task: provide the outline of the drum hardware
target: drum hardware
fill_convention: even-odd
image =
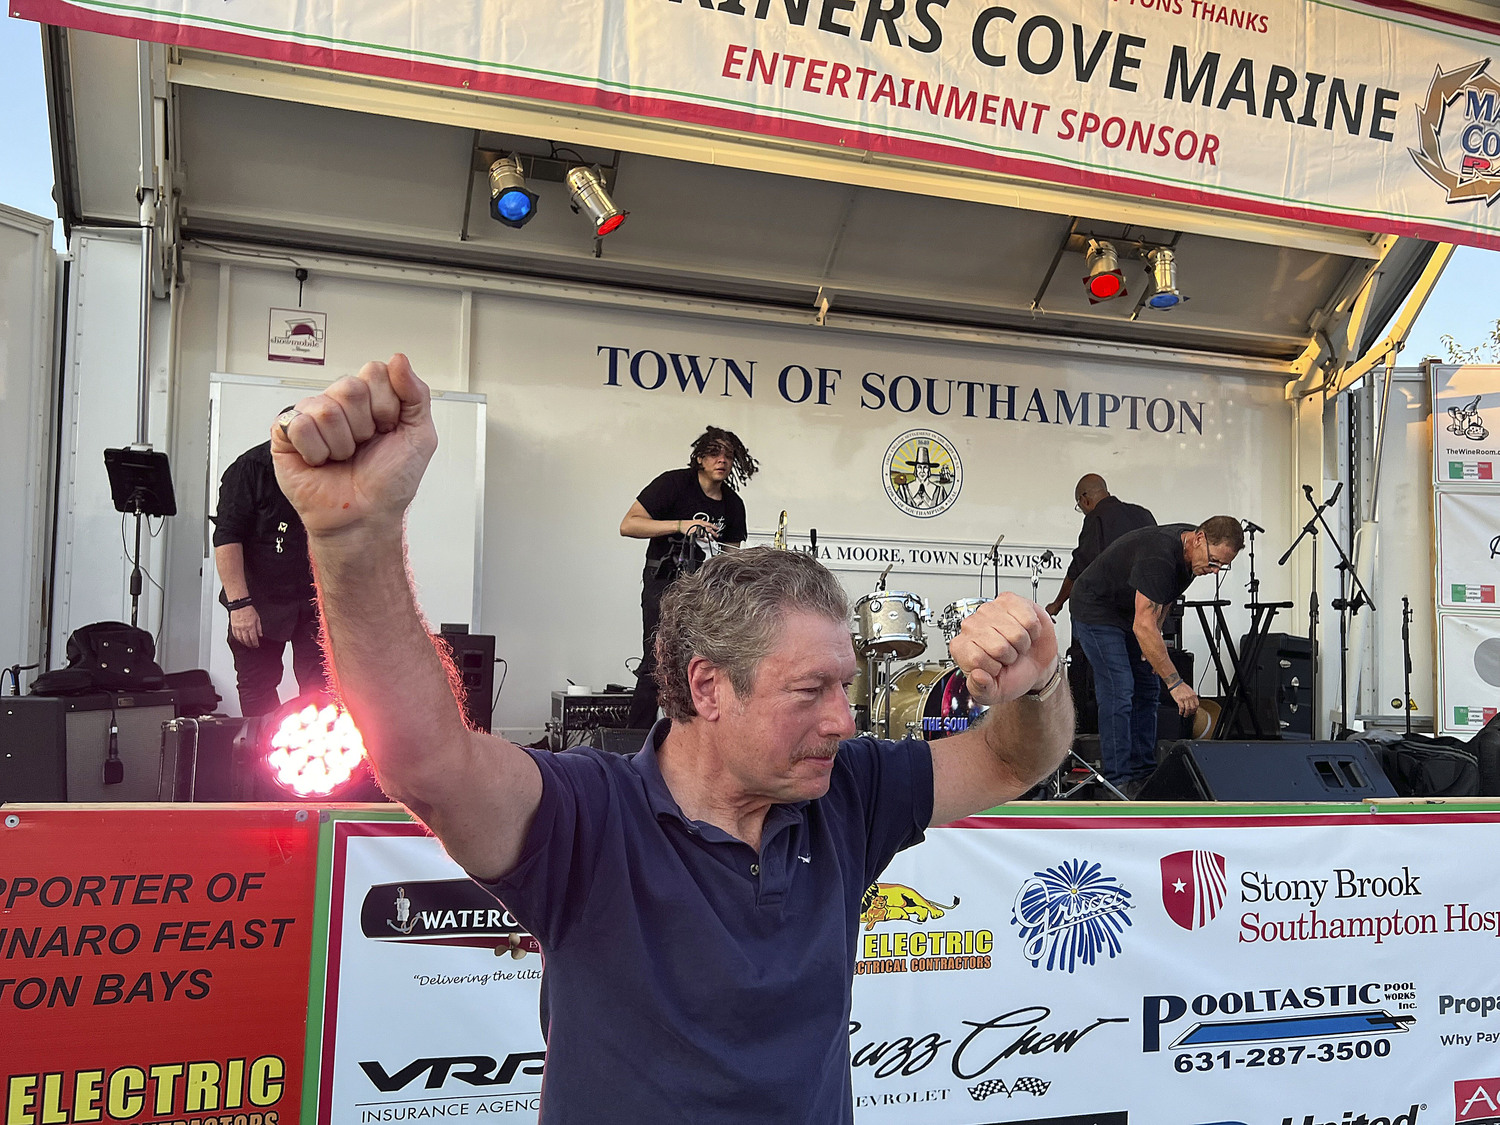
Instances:
[[[994,582],[995,592],[993,596],[999,598],[999,555],[998,548],[1006,537],[1002,532],[997,538],[987,555],[988,562],[992,565],[994,573]],[[979,574],[980,581],[979,586],[979,594],[982,599],[984,594],[985,565],[981,562]]]
[[[1041,556],[1033,558],[1031,580],[1033,599],[1034,603],[1039,603],[1038,591],[1042,568],[1054,561],[1055,556],[1049,547]],[[998,578],[997,580],[997,597],[998,595]]]
[[[923,596],[907,591],[887,591],[882,589],[859,599],[854,608],[854,632],[856,653],[889,654],[899,659],[911,659],[921,654],[927,646],[923,624],[931,619],[931,612]]]

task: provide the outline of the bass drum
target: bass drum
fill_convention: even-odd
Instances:
[[[893,677],[890,685],[879,693],[875,708],[876,727],[886,719],[885,736],[892,739],[917,738],[932,741],[967,729],[988,709],[973,703],[968,692],[966,678],[956,666],[944,663],[924,662],[905,667]]]

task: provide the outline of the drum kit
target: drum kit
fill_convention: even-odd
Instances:
[[[853,643],[860,665],[850,689],[851,705],[860,731],[882,738],[918,738],[931,741],[966,729],[987,709],[972,702],[964,675],[950,658],[944,662],[914,660],[927,650],[926,628],[935,618],[925,598],[911,591],[885,590],[883,586],[856,601],[851,629]],[[949,603],[935,619],[947,645],[957,637],[963,620],[991,599],[967,598]],[[896,669],[895,661],[912,661]]]

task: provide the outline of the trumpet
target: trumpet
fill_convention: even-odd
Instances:
[[[787,545],[786,542],[788,522],[788,514],[787,510],[781,510],[778,528],[775,534],[772,545],[774,549],[785,550]]]

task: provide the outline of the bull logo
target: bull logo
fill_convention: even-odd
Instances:
[[[1225,857],[1204,849],[1170,853],[1160,859],[1163,904],[1169,917],[1183,929],[1190,930],[1201,928],[1214,918],[1225,900],[1227,888]]]
[[[924,925],[929,919],[937,919],[958,905],[960,900],[956,897],[950,905],[940,905],[930,900],[912,888],[898,884],[874,883],[863,895],[861,921],[865,923],[866,931],[872,930],[877,923],[903,921]]]

